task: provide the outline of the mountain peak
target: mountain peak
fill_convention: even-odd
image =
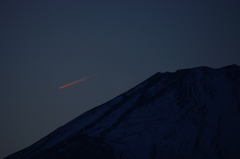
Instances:
[[[175,72],[157,73],[128,91],[105,103],[86,112],[53,132],[31,146],[14,154],[7,157],[6,159],[17,158],[72,158],[167,158],[240,158],[240,67],[236,65],[231,65],[217,69],[213,69],[208,67],[198,67],[190,69],[183,69]]]

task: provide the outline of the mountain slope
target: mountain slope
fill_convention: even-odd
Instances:
[[[233,158],[240,158],[240,67],[236,65],[232,65],[218,69],[214,69],[206,67],[201,67],[189,69],[179,70],[174,73],[157,73],[137,86],[104,104],[97,107],[81,115],[53,132],[31,146],[7,157],[6,159],[17,158],[72,158],[160,158]]]

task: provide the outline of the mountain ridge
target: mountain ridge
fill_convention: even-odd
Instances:
[[[230,65],[218,69],[214,69],[207,67],[199,67],[188,69],[182,69],[175,72],[156,73],[138,85],[107,102],[84,113],[51,133],[42,139],[25,149],[8,156],[6,159],[15,158],[48,158],[52,157],[63,158],[77,158],[80,156],[86,158],[96,158],[99,156],[106,158],[209,158],[234,158],[237,154],[240,158],[239,150],[240,144],[239,136],[240,132],[240,67],[236,65]],[[103,152],[97,152],[100,148]],[[83,146],[88,145],[89,149]],[[231,146],[226,147],[226,143]],[[99,155],[93,155],[94,153]]]

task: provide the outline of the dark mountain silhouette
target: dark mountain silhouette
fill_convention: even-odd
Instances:
[[[125,158],[148,159],[154,159],[158,158],[165,159],[217,159],[221,158],[226,159],[240,159],[240,66],[235,65],[231,65],[218,69],[214,69],[206,67],[201,67],[179,70],[173,73],[168,72],[164,73],[157,73],[132,89],[120,95],[106,103],[86,112],[63,126],[57,129],[42,139],[27,148],[6,157],[6,159],[49,159],[53,158],[64,159],[98,159],[102,158],[107,159],[121,159]]]

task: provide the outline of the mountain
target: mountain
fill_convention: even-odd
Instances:
[[[221,158],[226,159],[240,159],[240,66],[235,65],[231,65],[218,69],[214,69],[207,67],[201,67],[179,70],[173,73],[168,72],[164,73],[157,73],[138,85],[126,92],[107,102],[84,113],[68,123],[57,129],[42,139],[27,148],[13,154],[4,159],[48,159],[52,158],[65,159],[77,159],[81,158],[86,159],[121,159],[126,158],[135,159],[154,159],[158,158],[165,159],[217,159]]]

